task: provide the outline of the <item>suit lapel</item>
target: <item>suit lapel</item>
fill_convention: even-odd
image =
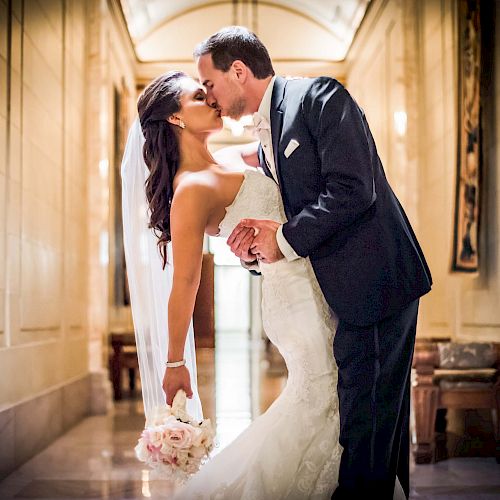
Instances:
[[[259,142],[258,151],[258,157],[260,165],[266,175],[267,176],[274,180],[274,178],[267,164],[261,144]]]
[[[281,183],[280,167],[278,149],[281,136],[283,121],[283,113],[281,109],[281,105],[284,98],[285,90],[287,82],[284,78],[278,76],[275,81],[272,94],[270,114],[271,121],[272,143],[275,167],[279,182]]]

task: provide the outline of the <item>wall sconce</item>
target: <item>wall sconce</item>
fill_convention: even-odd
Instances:
[[[407,115],[405,111],[396,111],[393,116],[394,122],[394,128],[396,132],[396,133],[399,137],[403,137],[406,133],[407,127]]]
[[[108,175],[109,167],[109,163],[108,159],[101,159],[99,162],[99,169],[100,175],[102,179],[107,179]]]
[[[106,267],[109,263],[109,237],[108,232],[103,230],[99,235],[99,262],[102,267]]]

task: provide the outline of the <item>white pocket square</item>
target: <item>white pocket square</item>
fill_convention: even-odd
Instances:
[[[298,141],[294,139],[291,139],[286,148],[284,152],[284,155],[287,159],[299,146],[300,145]]]

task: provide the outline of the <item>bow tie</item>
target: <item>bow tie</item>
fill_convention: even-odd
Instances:
[[[261,130],[270,130],[270,125],[266,118],[261,115],[257,112],[256,111],[253,115],[253,121],[255,129],[257,132]]]

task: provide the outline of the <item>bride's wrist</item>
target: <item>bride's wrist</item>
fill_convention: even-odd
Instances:
[[[169,360],[165,362],[166,367],[169,368],[176,368],[187,365],[186,364],[186,360],[184,359],[180,360]]]

